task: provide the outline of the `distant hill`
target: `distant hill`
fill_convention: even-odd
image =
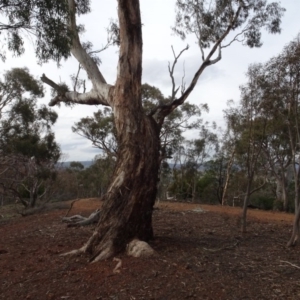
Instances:
[[[90,167],[93,163],[93,161],[77,161],[79,162],[85,167],[83,168],[87,168]],[[68,162],[63,162],[62,165],[64,168],[67,168],[71,165],[69,164],[73,161],[66,161]]]

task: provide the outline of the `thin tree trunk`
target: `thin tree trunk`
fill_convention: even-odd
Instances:
[[[288,202],[287,188],[286,185],[285,178],[283,178],[281,183],[282,187],[282,194],[283,208],[286,213],[289,209],[288,204]]]
[[[253,179],[253,175],[251,174],[250,178],[248,178],[248,181],[245,196],[244,198],[243,209],[241,221],[241,231],[242,233],[246,233],[247,221],[247,210],[248,208],[251,191],[251,188]]]
[[[276,199],[282,202],[283,208],[283,210],[287,212],[288,210],[288,198],[286,184],[286,178],[282,177],[284,176],[279,176],[274,173],[276,177],[277,186],[276,189]]]
[[[229,161],[227,166],[226,173],[226,178],[223,190],[221,204],[224,205],[226,204],[225,201],[227,191],[229,183],[230,176],[231,170],[233,163],[235,155],[235,148],[232,153]]]

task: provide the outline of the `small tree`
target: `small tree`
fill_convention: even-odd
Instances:
[[[262,117],[260,105],[261,99],[261,91],[258,84],[260,71],[261,67],[258,65],[254,65],[249,67],[247,75],[249,79],[248,83],[241,87],[241,99],[240,104],[236,109],[231,111],[231,115],[227,114],[227,120],[230,121],[228,124],[235,134],[236,142],[235,149],[238,160],[238,165],[245,170],[247,181],[247,186],[244,195],[244,200],[242,218],[242,232],[246,232],[246,216],[251,194],[264,186],[265,182],[260,186],[253,189],[253,184],[255,177],[258,173],[258,169],[264,167],[264,163],[261,158],[262,150],[266,136],[266,127],[267,123],[266,119]]]

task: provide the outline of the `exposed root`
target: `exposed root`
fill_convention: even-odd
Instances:
[[[279,261],[287,264],[288,264],[293,267],[299,269],[300,269],[300,266],[297,265],[289,262],[290,261],[285,261],[281,260]]]
[[[115,254],[114,252],[113,245],[112,241],[108,241],[106,244],[106,246],[103,246],[103,250],[101,250],[92,258],[91,263],[93,263],[110,258],[111,257]]]
[[[82,248],[74,250],[61,254],[59,255],[62,256],[77,256],[86,252],[86,249],[85,244]]]
[[[116,273],[114,274],[119,273],[120,273],[120,272],[119,268],[120,269],[122,265],[122,260],[118,258],[114,257],[116,258],[113,258],[113,261],[117,261],[118,262],[116,266],[113,271],[113,273]]]
[[[60,256],[75,256],[86,253],[90,251],[95,240],[97,236],[97,231],[94,231],[93,235],[90,238],[80,249],[73,250],[66,253],[60,254]]]
[[[70,227],[74,227],[90,225],[91,224],[96,223],[99,221],[101,210],[99,209],[94,212],[88,217],[87,218],[80,215],[76,215],[69,217],[64,217],[62,218],[62,222],[70,223],[66,226]]]

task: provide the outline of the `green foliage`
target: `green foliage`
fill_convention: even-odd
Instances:
[[[107,157],[99,155],[94,158],[92,165],[87,168],[85,168],[80,162],[76,161],[71,162],[69,168],[61,168],[59,172],[57,172],[57,178],[56,178],[54,195],[55,199],[60,200],[69,200],[77,198],[87,198],[94,197],[101,198],[107,191],[114,168],[115,164],[115,159],[111,157]]]
[[[199,118],[201,114],[201,110],[208,110],[207,105],[199,106],[186,102],[178,109],[169,114],[166,118],[160,134],[162,159],[172,158],[171,157],[182,141],[182,135],[184,131],[192,129],[200,128],[201,122]],[[93,117],[89,117],[83,118],[72,127],[73,132],[75,132],[91,141],[94,147],[96,147],[102,150],[109,155],[116,156],[117,152],[117,145],[116,134],[113,120],[114,118],[112,111],[108,108],[95,112]],[[142,84],[142,103],[146,114],[150,113],[152,109],[158,105],[162,105],[168,103],[169,99],[164,97],[160,90],[153,86],[146,84]],[[198,117],[196,118],[192,120],[192,117]]]
[[[194,33],[199,41],[199,45],[201,49],[209,48],[213,45],[223,36],[227,34],[229,29],[236,30],[240,29],[239,38],[246,45],[250,47],[259,47],[262,45],[261,40],[261,30],[264,29],[271,33],[280,33],[281,18],[285,10],[280,6],[279,2],[273,2],[269,3],[265,0],[228,1],[220,0],[211,1],[191,0],[176,0],[177,11],[175,27],[173,29],[175,33],[185,40],[187,34]]]
[[[38,0],[0,0],[1,9],[1,13],[3,20],[0,27],[3,36],[5,33],[8,44],[8,49],[18,55],[24,54],[24,39],[23,32],[25,29],[29,33],[34,32],[35,44],[35,52],[39,62],[47,62],[50,58],[58,62],[63,58],[69,57],[70,53],[70,47],[73,34],[67,27],[69,15],[68,1],[54,0],[46,0],[42,1]],[[76,0],[76,12],[78,16],[90,12],[90,0]],[[1,57],[4,57],[3,52]]]
[[[261,209],[266,210],[271,210],[276,207],[274,207],[274,197],[270,196],[259,195],[251,197],[251,204]]]
[[[39,82],[32,77],[27,69],[13,69],[5,73],[4,81],[0,83],[1,93],[5,112],[4,116],[0,121],[0,150],[1,154],[0,161],[0,169],[2,168],[0,183],[4,190],[8,190],[20,198],[30,195],[30,202],[23,201],[24,205],[34,206],[38,197],[44,195],[49,186],[49,183],[54,181],[56,176],[56,171],[55,166],[61,155],[60,148],[56,142],[54,133],[50,130],[57,119],[57,113],[44,106],[37,107],[37,98],[43,96],[43,90]]]
[[[0,139],[0,149],[7,154],[21,154],[30,157],[35,157],[37,161],[50,160],[58,161],[60,155],[60,150],[58,145],[55,141],[54,133],[52,133],[50,129],[57,119],[57,114],[45,107],[37,108],[36,105],[36,101],[31,99],[19,99],[11,106],[6,119],[1,120],[0,125],[1,136]]]
[[[79,162],[75,161],[72,161],[70,164],[70,165],[68,169],[71,171],[76,171],[74,172],[82,171],[84,168],[83,164]]]
[[[116,155],[117,149],[116,134],[114,125],[113,120],[113,115],[110,109],[106,108],[106,109],[95,112],[93,117],[89,117],[83,118],[72,127],[72,131],[86,138],[92,142],[93,146],[105,151],[108,155]]]

